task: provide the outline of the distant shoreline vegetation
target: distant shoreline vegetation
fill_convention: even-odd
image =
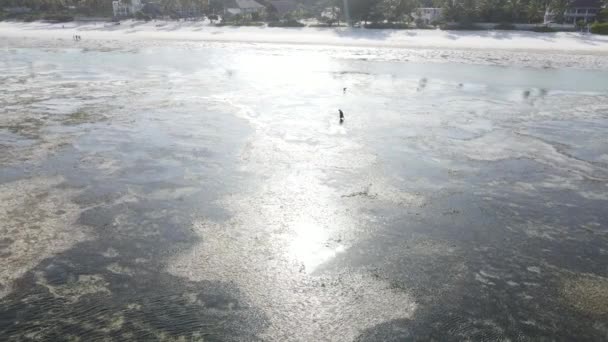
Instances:
[[[128,19],[147,21],[156,19],[167,20],[209,20],[211,25],[222,26],[262,26],[288,28],[313,27],[332,27],[349,25],[370,29],[431,29],[454,30],[514,30],[539,32],[584,31],[600,34],[608,34],[608,0],[604,0],[603,9],[599,9],[593,22],[583,21],[565,24],[565,15],[575,0],[362,0],[347,0],[349,10],[344,11],[344,0],[236,0],[125,0],[115,1],[107,0],[0,0],[0,20],[41,21],[60,23],[101,19],[118,21]],[[552,13],[551,22],[545,25],[547,13]],[[117,16],[116,6],[122,6],[123,11]],[[256,7],[244,7],[248,4],[254,3]]]

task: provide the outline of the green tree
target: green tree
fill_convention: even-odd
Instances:
[[[446,20],[458,22],[458,23],[467,25],[477,21],[479,17],[478,13],[479,9],[476,0],[446,0],[443,7],[444,9],[444,16]]]
[[[110,15],[112,12],[112,2],[103,0],[82,0],[79,4],[82,11],[87,14],[92,15]]]
[[[339,22],[340,15],[340,11],[339,7],[335,6],[332,6],[327,8],[327,7],[322,9],[319,15],[318,20],[324,23],[329,26],[331,26],[338,22]],[[331,10],[326,10],[329,8]]]
[[[531,0],[526,7],[526,18],[529,23],[538,23],[543,21],[544,16],[544,12],[546,8],[546,3],[542,0]]]
[[[377,5],[382,13],[383,17],[387,20],[391,22],[399,22],[403,21],[407,22],[411,21],[411,14],[419,4],[414,0],[383,0]]]
[[[56,11],[60,10],[64,8],[63,1],[59,0],[42,0],[44,1],[39,1],[39,9],[42,11]]]
[[[209,6],[207,9],[207,13],[214,14],[222,13],[224,6],[224,4],[222,0],[209,0]]]
[[[596,19],[598,22],[608,22],[608,8],[605,8],[600,11],[597,16]]]
[[[505,21],[512,22],[521,22],[525,21],[525,11],[524,0],[507,0],[505,6],[506,17],[509,18]]]
[[[550,4],[550,10],[553,12],[555,20],[558,23],[563,23],[565,19],[564,15],[569,6],[570,0],[552,0]]]
[[[349,3],[350,17],[353,22],[366,22],[373,18],[378,20],[377,16],[380,0],[350,0]]]
[[[477,9],[477,13],[475,15],[479,21],[492,22],[505,22],[509,21],[509,17],[506,13],[506,0],[478,0],[476,4]]]
[[[317,14],[318,19],[328,24],[338,23],[339,25],[340,18],[346,19],[344,10],[343,5],[344,4],[343,0],[314,0],[314,2],[311,2],[306,6],[311,8],[311,12]],[[329,9],[331,14],[327,15]],[[325,11],[326,16],[322,16]],[[304,3],[300,5],[304,6]]]

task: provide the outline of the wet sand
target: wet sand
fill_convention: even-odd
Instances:
[[[263,46],[172,44],[134,48],[123,46],[107,50],[40,46],[3,49],[0,53],[3,87],[0,92],[0,253],[7,266],[0,272],[0,335],[10,340],[67,340],[252,341],[547,340],[604,340],[608,335],[606,309],[608,247],[608,146],[604,137],[607,126],[608,88],[605,70],[554,69],[446,63],[421,63],[359,57],[359,50],[318,50]],[[343,109],[347,120],[340,125],[336,108]]]

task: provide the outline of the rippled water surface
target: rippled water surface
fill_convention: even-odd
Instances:
[[[0,336],[6,340],[272,341],[537,340],[607,340],[608,332],[608,72],[380,61],[335,57],[329,49],[284,50],[274,46],[198,47],[103,51],[75,49],[4,49],[0,51],[0,200]],[[338,109],[344,110],[346,121],[339,124]]]

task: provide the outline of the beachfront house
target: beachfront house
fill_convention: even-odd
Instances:
[[[572,0],[566,9],[563,14],[563,22],[569,24],[575,24],[580,21],[587,23],[593,22],[601,9],[601,2],[598,0]],[[558,18],[557,12],[550,7],[548,7],[545,12],[544,19],[544,23],[547,24],[556,22]]]
[[[224,11],[224,17],[227,18],[231,18],[233,17],[241,14],[241,10],[238,8],[226,8]]]
[[[239,15],[245,17],[250,17],[254,14],[261,15],[264,11],[266,7],[253,0],[236,0],[236,7],[228,8],[224,9],[224,16],[228,18],[233,17]]]
[[[265,7],[254,0],[236,0],[237,7],[240,9],[240,13],[243,14],[255,14],[253,13],[261,14],[265,9]]]
[[[295,2],[291,0],[271,0],[270,2],[271,10],[275,12],[279,17],[283,17],[288,14],[296,10],[297,6]]]
[[[443,13],[443,8],[427,7],[423,8],[416,8],[411,15],[416,22],[420,22],[425,25],[428,25],[437,22],[441,21]]]
[[[143,6],[141,0],[129,0],[131,1],[123,0],[116,0],[112,2],[113,16],[116,18],[122,18],[132,16],[136,13],[142,10]]]

